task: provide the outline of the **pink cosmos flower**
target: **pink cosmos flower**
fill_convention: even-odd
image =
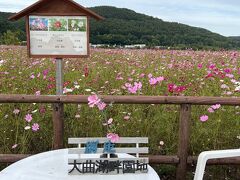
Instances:
[[[168,91],[172,93],[176,90],[177,86],[174,84],[168,84]]]
[[[132,86],[134,87],[129,87],[128,90],[130,93],[136,94],[136,93],[138,89],[136,86]]]
[[[209,69],[213,69],[217,66],[215,64],[210,64]]]
[[[47,79],[46,78],[48,74],[48,69],[45,69],[43,72],[43,79]]]
[[[37,96],[41,95],[41,91],[36,91],[35,94]]]
[[[38,131],[40,127],[38,123],[34,123],[32,126],[32,131],[37,132]]]
[[[232,95],[232,92],[228,91],[227,93],[226,91],[226,95]]]
[[[148,74],[148,78],[152,78],[154,76],[151,74],[152,73]]]
[[[130,116],[124,116],[124,120],[129,120],[130,118]]]
[[[12,147],[12,149],[15,149],[18,145],[19,144],[14,144]]]
[[[164,77],[162,76],[160,76],[156,78],[158,82],[164,81]]]
[[[220,108],[222,106],[219,104],[215,104],[217,105],[212,105],[211,108],[215,110]]]
[[[227,73],[231,73],[231,69],[229,68],[227,68],[223,70],[225,71],[223,72]]]
[[[222,84],[221,87],[223,89],[229,89],[229,88],[226,84]]]
[[[103,102],[99,102],[97,105],[97,107],[100,109],[98,110],[102,110],[101,111],[105,109],[106,105],[107,104]]]
[[[123,77],[119,75],[119,76],[116,77],[116,80],[123,80]]]
[[[44,106],[41,106],[39,110],[40,113],[43,114],[47,111],[46,110]]]
[[[207,121],[208,120],[208,116],[207,115],[203,115],[200,117],[200,121],[203,122]]]
[[[133,78],[130,78],[129,76],[128,81],[133,81]]]
[[[136,94],[139,89],[140,91],[142,87],[142,83],[140,82],[134,82],[134,87],[133,85],[129,83],[125,83],[125,86],[129,92],[129,93]]]
[[[142,73],[138,76],[141,78],[142,78],[146,75],[143,73]]]
[[[198,68],[201,69],[203,66],[203,64],[198,64]]]
[[[33,119],[31,114],[27,114],[25,117],[25,119],[27,122],[31,122],[32,120]]]
[[[113,118],[111,118],[105,123],[102,124],[105,126],[112,124],[113,120]]]
[[[47,75],[49,71],[50,70],[46,69],[42,72],[43,74],[43,76],[47,76]]]
[[[185,89],[186,91],[186,87],[184,86],[177,86],[175,89],[176,92],[180,93],[184,91]]]
[[[211,73],[210,73],[204,78],[210,78],[215,76]]]
[[[113,118],[110,118],[107,123],[110,124],[112,124],[113,120]]]
[[[142,87],[142,83],[140,82],[136,83],[138,82],[134,82],[134,86],[136,86],[139,91]]]
[[[99,103],[100,101],[100,100],[97,95],[92,95],[88,97],[88,103],[89,107],[93,107]]]
[[[238,80],[232,79],[231,78],[231,82],[235,84],[237,81]]]
[[[156,85],[158,82],[156,78],[150,78],[149,82],[151,86],[152,85]]]
[[[36,78],[35,77],[35,75],[33,74],[29,77],[32,79]]]
[[[49,89],[52,89],[56,86],[54,84],[50,84],[46,87]]]
[[[117,143],[115,142],[119,141],[120,137],[119,138],[118,134],[112,133],[108,133],[107,136],[108,140],[109,138],[112,143]]]
[[[16,115],[20,113],[20,110],[18,109],[14,109],[13,113]]]
[[[234,78],[234,75],[232,74],[226,74],[225,76],[230,78]]]
[[[214,111],[214,109],[210,107],[209,109],[208,107],[208,112],[213,113]]]
[[[129,83],[125,83],[125,87],[129,88],[129,87],[133,86]]]

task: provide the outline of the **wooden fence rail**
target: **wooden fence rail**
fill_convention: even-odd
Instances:
[[[178,96],[100,96],[104,102],[108,103],[125,104],[176,104],[181,105],[179,104],[201,105],[211,105],[218,104],[225,105],[236,106],[240,105],[240,98],[238,97],[198,97]],[[30,95],[0,95],[0,103],[52,103],[77,104],[86,103],[88,102],[87,97],[89,96],[79,95],[69,95],[65,96],[51,95],[42,95],[38,96]]]
[[[233,106],[240,106],[240,97],[200,97],[174,96],[168,97],[170,96],[99,96],[105,103],[126,104],[171,104],[180,105],[179,135],[178,144],[178,148],[177,155],[173,156],[168,156],[150,155],[149,157],[150,163],[159,164],[159,163],[166,164],[172,164],[177,166],[176,179],[179,180],[186,179],[187,169],[188,164],[196,164],[197,157],[188,156],[190,133],[191,111],[191,105],[213,105],[217,104]],[[0,95],[0,103],[49,103],[53,104],[54,143],[54,149],[64,148],[63,147],[64,119],[63,121],[64,104],[77,104],[88,103],[88,96],[80,95],[69,95],[65,96],[59,95],[42,95],[38,96],[30,95]],[[9,162],[14,162],[18,160],[30,156],[21,154],[17,155],[5,154],[0,154],[0,162],[8,163]],[[227,159],[223,159],[211,160],[206,163],[208,164],[240,164],[240,158],[229,158]]]

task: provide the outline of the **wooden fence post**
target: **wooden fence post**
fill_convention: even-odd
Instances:
[[[64,105],[61,103],[55,103],[57,104],[53,104],[53,128],[54,132],[53,139],[53,149],[59,149],[63,148],[63,142],[64,126],[64,117],[63,119],[64,113]]]
[[[64,104],[62,103],[57,103],[53,104],[53,127],[54,131],[53,144],[53,149],[59,149],[63,148],[63,143],[64,125]],[[59,95],[63,95],[63,61],[61,58],[57,58],[56,61],[56,94]]]
[[[190,134],[191,113],[191,105],[187,104],[181,104],[180,112],[179,129],[178,151],[178,153],[177,154],[179,158],[179,164],[177,165],[176,178],[178,180],[184,180],[186,179],[187,171],[187,162],[189,146]]]

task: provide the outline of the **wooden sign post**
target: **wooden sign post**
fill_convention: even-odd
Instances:
[[[56,95],[63,95],[63,58],[81,58],[90,56],[89,39],[89,30],[90,32],[89,22],[90,16],[98,20],[103,20],[101,16],[71,0],[40,0],[9,18],[9,20],[17,20],[25,16],[26,22],[27,44],[28,57],[37,58],[46,58],[48,57],[56,59]],[[54,149],[58,149],[63,147],[63,128],[64,124],[63,117],[63,104],[53,104],[53,121],[55,121],[54,125]]]

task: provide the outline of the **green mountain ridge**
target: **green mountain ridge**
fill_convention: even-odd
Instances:
[[[157,18],[135,12],[135,11],[124,8],[119,8],[108,6],[100,6],[88,8],[106,18],[101,21],[90,20],[90,42],[94,44],[126,45],[129,44],[145,44],[149,46],[159,46],[185,48],[215,48],[236,49],[240,48],[240,42],[239,37],[226,37],[202,28],[193,27],[175,22],[166,22]],[[10,22],[6,19],[14,13],[8,13],[0,12],[0,35],[8,30],[15,31],[19,31],[18,35],[20,40],[25,40],[25,23],[23,19],[17,22]]]

